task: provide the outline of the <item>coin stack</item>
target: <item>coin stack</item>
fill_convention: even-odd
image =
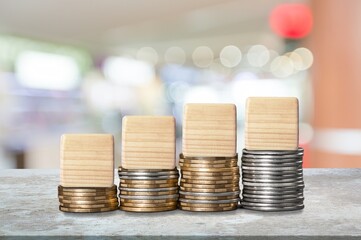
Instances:
[[[178,196],[178,181],[179,175],[178,171],[175,167],[175,121],[174,117],[166,116],[157,117],[147,116],[128,116],[123,118],[122,139],[122,157],[121,166],[118,170],[120,181],[119,187],[120,209],[122,210],[136,212],[154,212],[174,210],[177,208]]]
[[[240,177],[238,163],[238,158],[236,152],[236,109],[234,104],[186,104],[184,109],[183,132],[183,154],[180,155],[179,163],[181,172],[180,189],[179,208],[183,210],[192,211],[204,211],[208,212],[234,210],[238,207],[239,197],[239,183]]]
[[[304,209],[304,200],[303,191],[304,187],[302,166],[303,150],[298,147],[298,100],[295,98],[250,98],[247,100],[246,113],[246,126],[245,133],[246,137],[245,141],[246,147],[243,151],[242,162],[242,179],[243,187],[241,204],[243,208],[262,211],[284,211]]]
[[[154,212],[174,210],[177,208],[178,198],[178,180],[179,176],[178,171],[176,168],[172,170],[132,170],[120,168],[119,167],[118,172],[120,180],[119,188],[120,208],[121,210],[137,212]]]
[[[60,185],[58,186],[59,210],[66,212],[101,212],[110,211],[118,209],[117,188],[114,184],[114,141],[112,135],[104,134],[64,134],[61,139],[60,163],[61,161]]]
[[[70,187],[66,187],[58,186],[58,196],[60,204],[59,210],[66,212],[101,212],[110,211],[118,209],[117,189],[116,185],[109,188],[100,188]]]

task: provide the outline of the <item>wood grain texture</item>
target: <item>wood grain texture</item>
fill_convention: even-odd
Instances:
[[[183,154],[188,157],[195,156],[234,156],[236,153],[236,134],[237,130],[236,123],[236,106],[233,104],[186,104],[184,108],[183,121]]]
[[[122,152],[121,167],[128,169],[175,169],[175,119],[171,116],[127,116],[123,118],[122,133]]]
[[[245,148],[249,150],[296,150],[298,147],[299,132],[298,127],[298,117],[299,113],[298,106],[298,99],[292,97],[286,98],[278,97],[280,98],[272,97],[252,97],[247,99],[246,108],[245,139]]]
[[[106,134],[66,134],[61,137],[60,158],[61,169],[60,174],[60,184],[64,187],[112,187],[114,180],[114,140],[112,135]]]

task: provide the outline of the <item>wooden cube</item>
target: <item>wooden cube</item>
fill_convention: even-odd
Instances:
[[[175,169],[175,120],[173,116],[127,116],[123,118],[122,133],[122,153],[121,166],[126,169]]]
[[[111,187],[114,183],[114,143],[113,136],[109,134],[66,134],[61,137],[60,162],[61,166],[60,183],[63,187]]]
[[[298,108],[298,99],[293,97],[284,98],[282,97],[252,97],[247,99],[246,108],[245,139],[245,148],[249,150],[296,150],[298,147],[299,132],[298,127],[298,117],[299,113]]]
[[[201,157],[214,156],[228,157],[235,156],[237,151],[236,148],[237,131],[236,112],[236,106],[233,104],[186,104],[184,108],[183,123],[183,154],[187,157],[197,156]]]

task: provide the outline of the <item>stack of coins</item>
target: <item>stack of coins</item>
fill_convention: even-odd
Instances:
[[[302,165],[303,149],[300,148],[296,151],[275,151],[243,150],[242,163],[243,198],[241,202],[242,208],[264,211],[283,211],[303,209],[304,207],[303,202],[304,198],[303,193],[304,186]]]
[[[59,210],[66,212],[101,212],[110,211],[118,209],[117,188],[114,184],[114,140],[112,135],[106,134],[66,134],[61,137],[60,156],[60,185],[58,186]]]
[[[183,123],[183,147],[179,162],[181,172],[180,189],[179,208],[183,210],[194,211],[206,211],[208,212],[233,210],[237,208],[239,200],[239,169],[237,164],[238,160],[236,150],[236,106],[233,104],[186,104],[184,108]]]
[[[102,188],[98,187],[94,188],[76,187],[63,187],[59,185],[58,188],[58,196],[60,204],[59,210],[66,212],[84,212],[88,213],[95,212],[101,212],[112,211],[118,209],[117,189],[116,185],[109,188]]]
[[[245,140],[245,147],[242,158],[242,178],[243,188],[241,205],[245,208],[254,210],[267,211],[282,211],[295,210],[304,208],[303,201],[304,200],[303,193],[304,186],[302,168],[303,149],[298,148],[298,102],[297,98],[290,97],[286,98],[268,97],[254,97],[247,100],[246,109]]]
[[[177,208],[178,198],[178,180],[179,176],[178,171],[176,168],[172,170],[138,170],[140,169],[132,170],[120,168],[119,167],[118,172],[120,180],[119,188],[120,208],[122,210],[136,212],[156,212],[174,210]]]
[[[233,210],[238,207],[239,197],[239,182],[240,178],[237,155],[234,157],[184,157],[181,153],[179,163],[181,170],[179,208],[183,210],[194,211],[224,211]]]
[[[120,181],[119,187],[120,209],[122,210],[136,212],[156,212],[174,210],[177,208],[178,194],[178,182],[179,174],[175,164],[175,119],[171,116],[127,116],[123,118],[122,135],[122,157],[121,166],[118,170]]]

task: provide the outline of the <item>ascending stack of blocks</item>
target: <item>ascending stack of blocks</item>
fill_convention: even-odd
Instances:
[[[173,210],[177,208],[178,198],[178,171],[175,166],[175,121],[174,117],[168,116],[157,117],[149,116],[129,116],[123,118],[122,141],[122,161],[118,171],[120,180],[119,188],[120,210],[136,212],[153,212]]]
[[[176,167],[175,120],[173,116],[128,116],[123,118],[122,131],[122,149],[121,164],[118,169],[119,179],[119,205],[117,195],[117,187],[114,183],[114,142],[112,134],[66,134],[61,137],[61,172],[58,193],[61,212],[100,212],[118,209],[134,212],[156,212],[174,210],[178,207],[183,210],[207,212],[236,210],[241,202],[242,208],[264,211],[282,211],[303,209],[303,192],[304,186],[302,165],[303,149],[298,147],[298,100],[294,98],[248,98],[246,107],[245,146],[242,156],[242,199],[240,200],[240,176],[237,151],[237,117],[235,104],[186,104],[184,108],[183,129],[183,147],[179,162],[181,178]]]
[[[58,196],[60,204],[59,209],[65,212],[99,212],[110,211],[118,209],[117,189],[114,183],[114,143],[112,135],[104,134],[67,134],[62,136],[61,141],[61,149],[60,153],[61,165],[60,184],[58,187]]]
[[[242,172],[243,192],[242,207],[248,209],[264,211],[280,211],[295,210],[304,208],[303,201],[304,200],[303,193],[304,186],[302,164],[303,149],[298,147],[298,100],[295,98],[250,98],[247,100],[246,111],[245,142],[246,147],[243,151],[242,162]]]

